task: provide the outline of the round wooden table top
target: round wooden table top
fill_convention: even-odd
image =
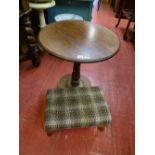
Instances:
[[[55,56],[64,60],[75,62],[81,62],[85,63],[90,62],[96,62],[108,59],[115,55],[116,54],[118,50],[120,45],[119,40],[116,34],[110,30],[102,26],[88,22],[84,21],[68,20],[65,21],[55,22],[48,25],[42,29],[39,35],[39,41],[44,48],[51,54]]]

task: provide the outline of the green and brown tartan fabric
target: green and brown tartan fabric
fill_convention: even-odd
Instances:
[[[93,126],[103,124],[107,124],[111,122],[111,115],[106,102],[104,99],[102,92],[99,87],[81,87],[77,88],[62,88],[52,89],[47,91],[46,103],[45,114],[45,127],[46,131],[52,131],[57,129],[68,128],[85,127],[89,126]]]

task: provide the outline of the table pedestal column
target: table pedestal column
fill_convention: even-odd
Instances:
[[[79,86],[80,82],[79,80],[80,78],[80,63],[76,62],[74,62],[73,72],[72,73],[71,86],[75,87]]]
[[[80,75],[80,63],[78,62],[74,62],[73,71],[71,75],[69,74],[63,76],[59,81],[57,85],[59,89],[60,88],[75,87],[90,87],[91,85],[90,81],[84,76]]]

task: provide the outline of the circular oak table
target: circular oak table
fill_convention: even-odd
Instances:
[[[74,86],[72,87],[81,86],[89,86],[90,84],[89,80],[86,79],[88,78],[81,76],[80,78],[80,63],[91,63],[103,61],[108,59],[112,57],[116,54],[119,49],[120,43],[118,38],[116,34],[110,30],[104,27],[90,22],[73,20],[64,20],[66,21],[55,22],[48,25],[41,30],[39,36],[39,41],[43,47],[44,49],[48,51],[48,53],[61,59],[69,61],[74,62],[74,64],[73,71],[71,76],[64,76],[60,81],[58,85],[58,87],[63,87]]]

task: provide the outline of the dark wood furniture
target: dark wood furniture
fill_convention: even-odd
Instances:
[[[99,11],[102,1],[103,0],[98,0],[97,11]]]
[[[122,9],[122,11],[120,13],[118,21],[115,27],[119,27],[118,26],[122,17],[122,14],[125,16],[128,21],[127,25],[125,29],[124,36],[123,34],[123,39],[126,40],[127,38],[127,33],[131,22],[135,22],[135,10],[131,9]]]
[[[28,59],[29,57],[32,61],[32,64],[35,66],[39,66],[40,64],[40,59],[38,54],[39,50],[39,47],[37,45],[37,41],[34,35],[34,30],[33,32],[31,21],[29,16],[31,11],[31,10],[28,6],[28,1],[26,0],[20,0],[19,11],[19,51],[20,49],[19,54],[20,62],[21,62]]]
[[[132,0],[132,6],[128,7],[130,6],[127,6],[127,0],[122,0],[121,3],[121,5],[118,17],[118,21],[116,25],[115,26],[115,27],[119,27],[118,26],[120,22],[121,18],[124,18],[128,20],[127,27],[126,25],[125,31],[123,37],[124,40],[128,39],[127,38],[127,33],[131,22],[135,22],[135,9],[134,0]]]
[[[81,83],[79,82],[80,76],[80,63],[92,63],[106,60],[114,56],[117,52],[120,44],[117,35],[108,29],[102,26],[88,22],[84,21],[75,21],[69,20],[67,21],[56,22],[51,24],[50,24],[41,30],[41,31],[39,35],[39,40],[42,46],[51,54],[61,59],[69,61],[74,62],[74,66],[72,74],[71,83],[72,86],[77,86]]]
[[[133,9],[135,6],[135,0],[111,0],[111,5],[115,13],[115,17],[118,18],[123,7],[124,8],[129,9]]]

